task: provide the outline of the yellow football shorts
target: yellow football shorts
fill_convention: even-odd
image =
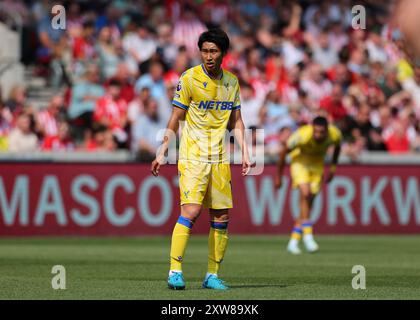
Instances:
[[[322,185],[322,181],[324,168],[323,164],[306,164],[299,162],[292,162],[290,166],[290,170],[292,181],[292,187],[295,188],[302,184],[310,184],[310,189],[313,194],[317,194],[320,190]]]
[[[186,204],[202,204],[205,208],[220,209],[233,208],[232,198],[230,165],[225,163],[210,163],[188,160],[180,160],[178,164],[181,205]]]

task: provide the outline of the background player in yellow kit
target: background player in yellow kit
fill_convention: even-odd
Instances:
[[[280,188],[282,184],[282,177],[286,156],[290,152],[291,161],[290,170],[292,181],[292,187],[299,188],[300,194],[300,216],[295,222],[294,228],[287,249],[290,252],[294,254],[300,254],[301,252],[298,245],[303,233],[303,241],[306,249],[310,252],[314,252],[318,250],[318,246],[313,237],[312,226],[309,216],[314,199],[319,192],[321,188],[324,170],[324,158],[330,146],[334,146],[332,161],[326,180],[327,184],[331,181],[334,175],[340,151],[341,133],[335,126],[329,125],[327,119],[323,117],[316,117],[311,124],[300,127],[296,132],[291,135],[281,152],[278,164],[278,169],[275,183],[277,188]]]
[[[246,175],[251,167],[244,137],[244,125],[241,117],[238,79],[231,73],[221,68],[222,61],[229,47],[229,39],[225,32],[220,29],[212,29],[201,34],[198,43],[203,63],[188,70],[181,75],[172,103],[174,107],[167,128],[162,147],[151,167],[152,172],[156,177],[163,162],[165,152],[168,148],[171,132],[177,132],[180,120],[185,120],[185,125],[182,130],[178,165],[181,202],[181,213],[173,231],[170,255],[170,269],[167,286],[172,289],[185,289],[185,283],[182,271],[182,264],[189,236],[194,223],[200,214],[203,206],[209,208],[210,220],[210,229],[208,245],[208,270],[203,283],[204,288],[223,290],[229,288],[217,275],[226,250],[228,239],[227,229],[229,218],[229,208],[232,208],[232,199],[230,165],[225,145],[225,136],[227,127],[233,128],[237,141],[242,149],[242,174]]]

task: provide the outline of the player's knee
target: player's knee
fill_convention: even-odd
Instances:
[[[317,193],[311,192],[309,198],[309,202],[312,204],[314,201],[317,195]]]
[[[227,233],[224,231],[227,231],[229,218],[228,210],[210,210],[210,227],[221,232],[227,237]]]
[[[313,194],[310,192],[305,193],[301,194],[301,201],[303,201],[307,203],[309,205],[311,205],[313,201]]]
[[[183,206],[182,210],[181,215],[182,216],[188,219],[193,222],[195,222],[200,215],[201,213],[201,206],[197,206],[196,205],[192,206]]]
[[[182,215],[194,223],[198,218],[200,214],[200,212],[192,212],[186,215]]]
[[[312,199],[312,194],[309,188],[301,188],[300,191],[300,195],[301,199],[306,201],[310,201],[311,197]]]
[[[313,196],[312,193],[308,192],[310,193],[304,195],[303,197],[304,201],[305,201],[310,204],[311,203],[312,203]]]
[[[216,222],[228,222],[229,220],[229,215],[228,210],[222,209],[224,210],[220,210],[210,209],[209,214],[210,212],[210,220]]]

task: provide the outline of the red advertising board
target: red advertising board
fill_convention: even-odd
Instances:
[[[161,169],[159,178],[150,174],[149,165],[135,164],[90,164],[2,163],[0,167],[0,236],[65,235],[166,235],[170,234],[179,214],[179,197],[177,169],[175,165],[167,165]],[[344,233],[420,233],[420,199],[419,188],[420,166],[389,166],[345,165],[338,168],[336,177],[317,198],[311,215],[317,233],[331,234]],[[239,166],[232,166],[232,183],[234,202],[229,227],[230,233],[245,234],[280,234],[289,233],[293,224],[293,216],[298,214],[298,192],[290,188],[290,180],[287,173],[281,190],[274,189],[274,166],[266,166],[262,175],[242,177]],[[194,233],[208,233],[208,213],[204,211],[194,227]]]

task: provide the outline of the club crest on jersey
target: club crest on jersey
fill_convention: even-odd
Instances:
[[[205,88],[206,88],[208,83],[207,82],[203,82],[204,89]]]
[[[181,88],[181,83],[179,80],[176,90],[179,91],[180,91],[182,87]]]

